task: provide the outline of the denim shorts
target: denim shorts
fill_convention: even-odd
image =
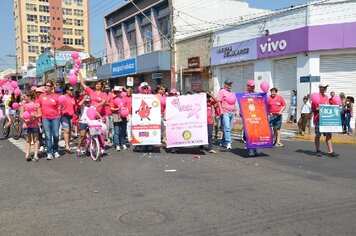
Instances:
[[[269,119],[271,126],[273,126],[274,128],[281,129],[282,121],[282,115],[271,115],[270,120]]]
[[[314,122],[315,130],[315,136],[317,137],[321,137],[319,122]],[[330,132],[326,132],[322,133],[323,135],[324,136],[330,138],[332,137],[332,133]]]
[[[36,135],[38,136],[40,132],[39,129],[40,128],[24,128],[22,132],[22,134],[26,136],[27,135],[31,135],[29,134]]]
[[[71,122],[72,116],[62,115],[60,119],[61,124],[63,129],[69,129],[70,131],[71,127]]]
[[[83,123],[79,123],[79,131],[86,130],[88,128],[88,124]]]

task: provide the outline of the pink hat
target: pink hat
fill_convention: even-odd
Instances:
[[[255,80],[248,80],[247,83],[248,86],[255,86],[256,85],[254,81]]]
[[[171,89],[169,93],[172,94],[178,94],[177,90],[173,88],[174,89]]]

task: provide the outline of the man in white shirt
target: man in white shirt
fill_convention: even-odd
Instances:
[[[299,119],[298,124],[299,133],[300,135],[304,135],[305,133],[306,125],[310,119],[311,115],[311,105],[308,100],[309,100],[307,96],[306,95],[303,99],[303,104],[301,110],[301,115]]]

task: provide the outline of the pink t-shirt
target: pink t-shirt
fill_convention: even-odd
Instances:
[[[107,93],[107,104],[105,106],[105,115],[108,116],[112,114],[111,108],[110,110],[111,105],[110,105],[114,96],[114,94],[113,93],[109,93],[108,95]]]
[[[315,110],[315,109],[319,107],[320,104],[325,104],[325,105],[329,104],[329,100],[328,96],[324,95],[323,97],[319,92],[319,104],[313,103],[313,101],[311,106],[313,111],[314,110],[314,114],[313,121],[314,123],[319,122],[319,110]]]
[[[129,112],[129,114],[133,115],[132,114],[132,96],[128,97],[126,97],[123,99],[126,106]]]
[[[66,94],[65,97],[66,95],[66,104],[63,106],[62,111],[62,115],[73,116],[75,115],[75,107],[76,105],[74,97],[70,97],[70,96]]]
[[[97,93],[90,88],[88,87],[86,87],[85,91],[89,96],[91,100],[91,105],[94,106],[95,106],[105,100],[107,100],[107,94],[104,92]],[[96,107],[96,109],[101,115],[105,116],[105,104],[104,106],[100,106]]]
[[[42,118],[53,119],[58,118],[60,115],[58,99],[59,96],[57,94],[53,93],[52,93],[49,95],[48,96],[45,92],[44,94],[41,94],[39,98],[39,105],[41,106],[42,110]]]
[[[37,103],[34,103],[32,102],[36,108],[35,110],[30,113],[31,115],[31,117],[29,121],[25,122],[23,122],[23,126],[24,130],[26,128],[39,128],[39,123],[37,118],[32,118],[32,116],[37,116],[37,109],[41,106]],[[30,104],[29,102],[28,104]]]
[[[208,101],[207,104],[207,124],[213,124],[213,113],[212,109],[213,109],[214,102],[210,101]]]
[[[221,102],[221,104],[223,112],[231,112],[235,111],[236,102],[232,105],[227,102],[227,99],[231,96],[235,96],[235,94],[225,89],[222,89],[218,92],[217,97],[217,101]]]
[[[276,114],[280,112],[282,107],[287,105],[286,104],[286,103],[282,96],[277,95],[275,98],[272,98],[270,95],[268,98],[268,107],[269,113],[274,114]]]

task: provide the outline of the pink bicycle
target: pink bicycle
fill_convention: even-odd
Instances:
[[[84,152],[82,153],[77,153],[77,157],[79,157],[84,154],[89,155],[91,156],[92,160],[96,161],[100,161],[100,155],[101,157],[100,148],[100,140],[99,136],[101,135],[102,131],[102,127],[99,122],[94,124],[90,124],[88,127],[88,131],[90,132],[87,132],[86,138],[84,141]]]

